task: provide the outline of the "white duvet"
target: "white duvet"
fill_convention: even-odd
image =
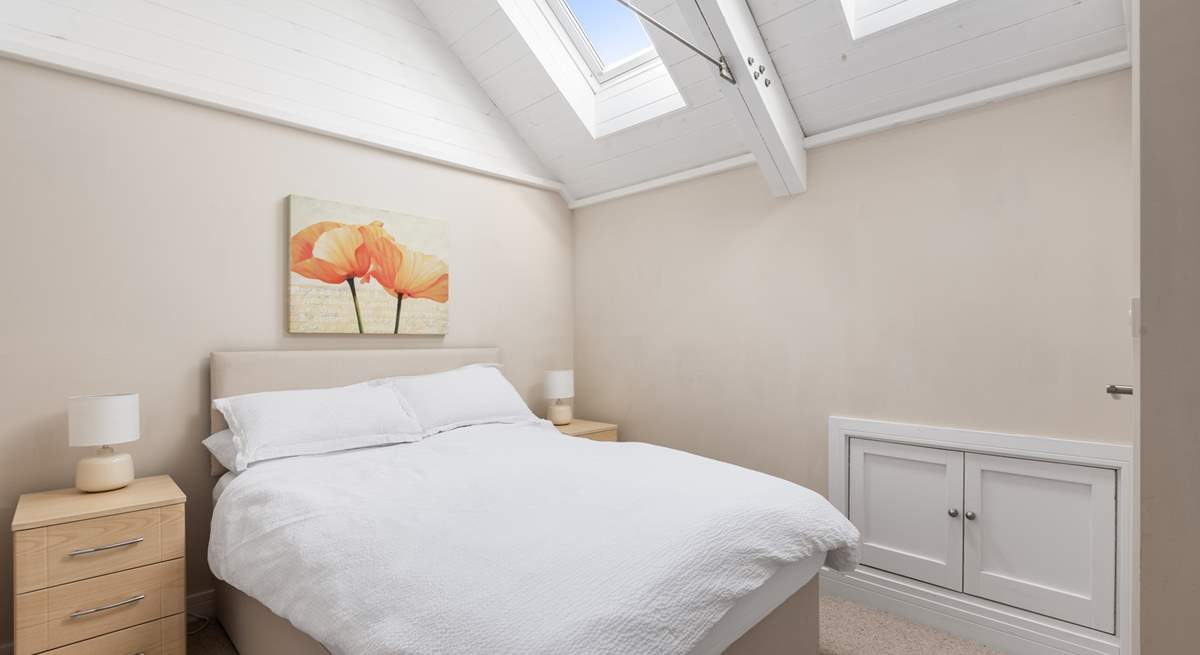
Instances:
[[[842,571],[855,566],[859,536],[854,527],[817,493],[778,478],[677,451],[645,444],[596,442],[562,435],[546,423],[461,428],[413,443],[255,464],[228,484],[214,510],[208,559],[213,572],[324,644],[334,654],[679,654],[688,652],[738,599],[756,589],[782,566],[825,551],[827,564]]]

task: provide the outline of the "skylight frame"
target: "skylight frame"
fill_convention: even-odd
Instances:
[[[591,74],[591,76],[597,85],[602,85],[644,64],[657,60],[659,56],[653,43],[644,50],[612,64],[606,67],[566,0],[544,0]]]
[[[880,32],[886,31],[912,20],[921,18],[960,2],[962,0],[896,0],[890,4],[860,16],[858,7],[863,0],[840,0],[852,40],[859,40]]]

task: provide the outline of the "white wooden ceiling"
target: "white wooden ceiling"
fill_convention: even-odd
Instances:
[[[747,152],[717,86],[708,64],[681,45],[652,30],[648,31],[689,106],[669,115],[596,140],[589,133],[536,58],[496,0],[417,0],[418,6],[520,134],[575,199],[626,186]],[[679,29],[687,28],[672,0],[644,0],[639,5]]]
[[[840,0],[748,0],[779,77],[806,135],[810,136],[875,118],[1124,51],[1127,38],[1122,0],[962,0],[938,11],[856,41],[851,38]],[[419,7],[521,136],[574,198],[584,198],[742,155],[748,151],[734,126],[711,65],[651,27],[647,30],[690,106],[661,118],[597,140],[591,137],[495,0],[416,0]],[[675,3],[693,0],[635,0],[636,5],[685,35],[689,27]]]
[[[59,68],[161,94],[478,171],[532,185],[557,188],[559,184],[503,116],[498,115],[493,102],[409,0],[0,0],[0,54]]]
[[[747,162],[749,150],[711,65],[651,27],[647,30],[689,106],[653,120],[594,140],[494,0],[5,0],[0,1],[0,53],[178,98],[560,191],[576,204],[615,195],[682,172]],[[839,0],[747,0],[772,62],[775,86],[789,98],[809,147],[893,122],[896,112],[927,117],[921,106],[972,106],[962,98],[996,97],[1000,88],[1028,89],[1080,78],[1072,71],[1114,70],[1113,62],[1127,62],[1127,38],[1122,0],[963,0],[893,28],[853,41]],[[698,0],[634,0],[639,6],[681,33],[691,33],[679,4]],[[1022,84],[1036,75],[1040,84]]]
[[[839,0],[750,0],[751,8],[785,88],[807,136],[876,117],[1119,52],[1127,49],[1124,11],[1121,0],[962,0],[941,10],[854,42],[851,38]]]

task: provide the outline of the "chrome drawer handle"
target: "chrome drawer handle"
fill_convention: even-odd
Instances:
[[[100,612],[109,610],[136,603],[146,598],[145,594],[141,594],[122,601],[94,608],[76,611],[70,614],[69,618],[77,618]]]
[[[144,537],[137,537],[131,539],[111,544],[74,550],[68,553],[68,557],[74,557],[134,545],[144,541]]]

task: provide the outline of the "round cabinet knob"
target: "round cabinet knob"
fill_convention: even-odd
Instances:
[[[972,521],[976,519],[976,514],[972,511],[967,511],[964,516],[968,520],[972,520]]]
[[[959,515],[959,510],[956,508],[951,508],[953,509],[948,510],[948,515],[952,518],[957,518]]]

